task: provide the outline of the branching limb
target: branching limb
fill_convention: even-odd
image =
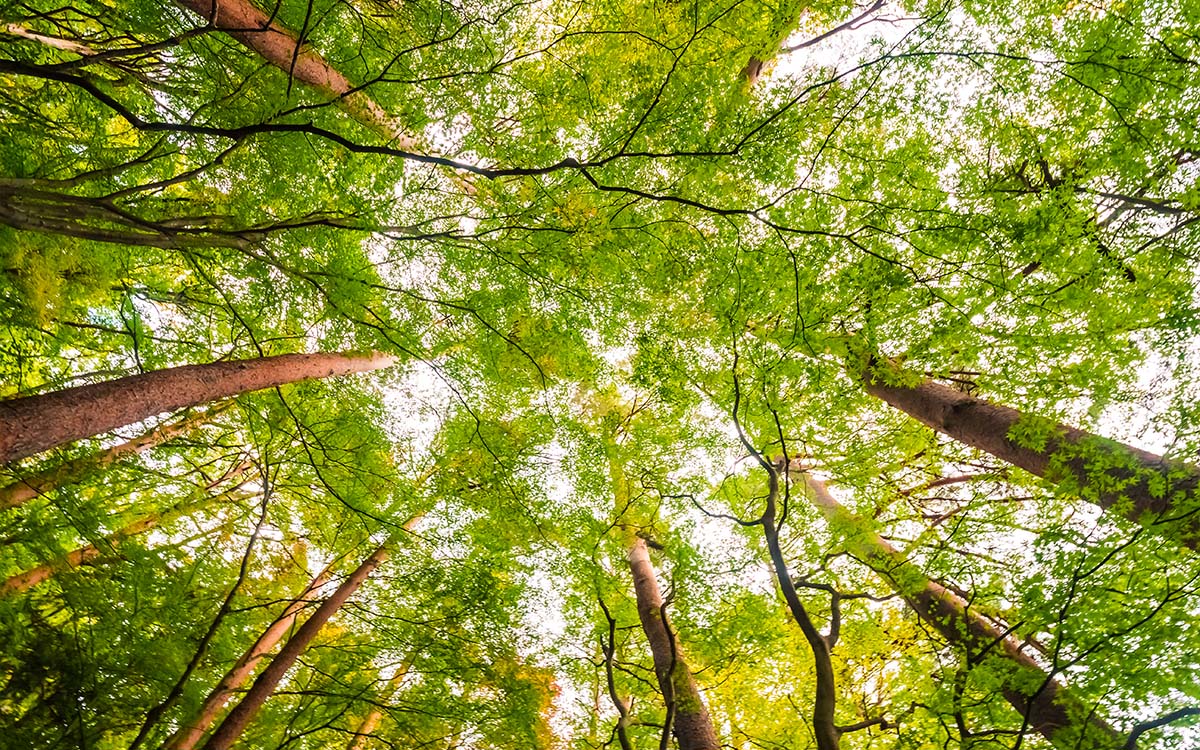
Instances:
[[[633,750],[627,730],[630,721],[628,705],[620,698],[616,688],[613,665],[615,650],[615,637],[616,623],[602,597],[597,598],[608,624],[608,634],[607,641],[601,644],[604,660],[608,693],[611,700],[618,712],[619,716],[614,731],[622,750]]]
[[[817,36],[794,45],[782,48],[781,52],[789,53],[813,46],[843,31],[850,30],[858,27],[870,16],[882,9],[886,5],[886,0],[878,0],[862,13],[847,21]]]
[[[1136,750],[1138,739],[1146,732],[1169,724],[1186,717],[1200,715],[1200,707],[1187,707],[1169,713],[1156,719],[1138,724],[1132,729],[1124,746],[1123,750]]]

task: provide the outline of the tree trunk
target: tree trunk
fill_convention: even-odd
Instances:
[[[26,591],[43,583],[58,573],[75,569],[102,556],[107,549],[111,549],[128,539],[220,500],[229,498],[249,480],[247,480],[224,492],[197,500],[184,501],[164,511],[148,515],[129,524],[105,538],[103,546],[90,544],[77,549],[60,558],[9,577],[0,586],[0,598]],[[245,464],[221,479],[223,480],[235,475],[244,473],[250,465]],[[207,488],[211,490],[215,483]]]
[[[80,386],[46,394],[0,401],[0,464],[11,462],[48,450],[64,443],[92,436],[139,421],[160,413],[209,402],[217,399],[288,383],[379,369],[394,362],[394,357],[376,352],[363,355],[344,353],[292,354],[246,360],[182,366],[130,376],[102,383]]]
[[[313,87],[338,103],[346,113],[391,141],[398,149],[416,151],[418,145],[416,139],[404,133],[402,128],[366,93],[358,89],[340,72],[309,46],[298,41],[298,35],[265,13],[248,0],[177,0],[178,4],[200,15],[215,28],[226,33],[293,78]]]
[[[162,444],[188,432],[212,418],[218,410],[212,410],[199,414],[193,415],[169,424],[161,425],[138,437],[97,453],[71,460],[25,477],[0,489],[0,510],[18,507],[39,496],[63,486],[74,484],[130,455],[135,455]]]
[[[196,715],[173,734],[163,746],[163,750],[192,750],[215,720],[232,695],[247,682],[263,658],[274,648],[285,633],[291,629],[300,612],[312,602],[312,597],[330,578],[330,568],[326,567],[308,585],[300,595],[289,604],[281,614],[259,637],[255,642],[234,664],[204,701]]]
[[[1169,526],[1161,530],[1195,551],[1200,541],[1200,521],[1197,517],[1197,489],[1200,485],[1200,469],[1069,426],[1041,420],[927,380],[913,386],[893,385],[868,373],[864,376],[865,390],[939,432],[1024,469],[1106,509],[1116,507],[1127,519],[1149,526]],[[1046,440],[1011,440],[1015,425],[1019,434],[1027,425],[1034,434]]]
[[[383,710],[377,705],[372,707],[370,711],[358,727],[346,750],[365,750],[367,741],[383,717]],[[395,695],[411,667],[412,659],[410,655],[404,662],[387,684],[386,693],[388,697]]]
[[[323,626],[332,616],[357,590],[373,571],[389,557],[390,539],[373,552],[317,609],[296,632],[258,677],[243,698],[229,713],[215,731],[204,746],[204,750],[226,750],[236,741],[264,704],[288,671],[309,646]]]
[[[636,535],[634,527],[624,521],[633,504],[628,480],[615,434],[610,433],[602,436],[614,499],[615,526],[621,534],[633,580],[639,619],[651,649],[655,672],[667,709],[667,723],[673,731],[679,750],[717,750],[720,746],[706,706],[667,619],[654,568],[650,560],[645,539]],[[623,726],[619,737],[624,742]]]
[[[673,730],[680,750],[716,750],[720,747],[708,712],[687,664],[679,650],[673,633],[664,618],[663,603],[645,541],[636,537],[627,555],[633,579],[640,622],[650,645],[657,678],[668,705],[669,715],[673,717]]]
[[[834,636],[827,639],[816,630],[799,597],[787,568],[779,540],[776,522],[776,507],[779,485],[778,473],[772,469],[770,476],[770,489],[767,501],[767,507],[761,522],[776,578],[789,610],[805,637],[813,654],[816,680],[813,714],[813,728],[818,750],[839,750],[841,733],[835,721],[837,695],[835,674],[832,667],[831,648]]]
[[[839,504],[820,481],[805,473],[791,472],[804,484],[805,494],[832,525],[846,528],[850,551],[892,584],[895,589],[922,620],[935,629],[952,645],[991,666],[1001,675],[1001,691],[1006,700],[1028,721],[1029,726],[1061,750],[1111,750],[1122,745],[1124,738],[1054,678],[1047,676],[1044,669],[1021,648],[1021,644],[970,608],[964,599],[929,579],[899,552],[871,529],[869,524]],[[1041,689],[1031,695],[1030,685],[1040,685]]]

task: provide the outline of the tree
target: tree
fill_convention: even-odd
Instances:
[[[223,720],[203,746],[207,750],[217,750],[228,747],[236,740],[295,662],[330,618],[357,590],[373,571],[390,556],[386,542],[368,556],[305,621],[258,677],[242,699]]]
[[[55,447],[63,443],[98,434],[167,411],[192,406],[232,395],[309,379],[367,371],[390,365],[395,359],[376,353],[368,356],[344,354],[295,354],[250,360],[182,366],[59,391],[50,394],[0,401],[0,424],[5,436],[0,445],[0,462],[11,462]]]
[[[1133,522],[1159,528],[1193,550],[1198,542],[1193,496],[1200,481],[1200,468],[1064,425],[1026,415],[1012,408],[994,404],[926,379],[910,385],[903,373],[890,373],[885,369],[877,374],[870,372],[864,376],[866,391],[940,432],[1061,486],[1068,492],[1079,495],[1105,509],[1115,508]]]
[[[667,706],[667,725],[671,727],[681,750],[710,750],[719,746],[711,720],[686,661],[682,656],[674,634],[665,615],[666,608],[659,591],[645,540],[637,539],[629,549],[629,565],[636,593],[638,614],[654,658],[655,672]]]
[[[74,569],[103,557],[106,551],[115,550],[125,541],[185,515],[189,515],[216,502],[237,497],[237,491],[250,480],[243,480],[229,490],[197,499],[193,498],[130,522],[106,537],[99,543],[88,544],[53,560],[8,577],[0,586],[0,596],[7,596],[26,591],[45,582],[58,573]],[[245,473],[251,466],[245,464],[224,477],[222,481]],[[217,482],[204,488],[206,493],[212,490]]]
[[[280,614],[243,655],[239,658],[205,699],[199,711],[168,739],[164,746],[170,750],[192,750],[217,718],[226,703],[252,676],[259,662],[271,652],[285,634],[292,630],[299,614],[314,601],[313,597],[329,580],[331,571],[328,567],[318,573],[296,599],[290,602]]]
[[[1025,652],[1022,644],[972,610],[970,603],[945,587],[930,580],[912,566],[901,553],[873,532],[864,521],[843,508],[822,483],[804,471],[799,471],[799,483],[803,492],[831,524],[850,528],[846,533],[857,556],[890,581],[918,615],[964,654],[969,667],[986,662],[991,653],[1009,662],[998,667],[1004,698],[1024,717],[1029,726],[1058,747],[1115,747],[1123,740],[1094,709],[1081,702],[1051,674],[1047,675],[1035,659]]]
[[[779,478],[774,466],[767,465],[770,486],[763,515],[755,522],[762,527],[776,580],[792,615],[813,652],[817,684],[813,704],[813,724],[818,750],[836,750],[840,745],[841,728],[834,722],[837,696],[833,667],[830,653],[838,637],[832,628],[828,636],[818,632],[799,597],[785,561],[779,537],[777,505],[779,501]]]
[[[667,605],[659,589],[656,572],[650,558],[647,541],[628,516],[636,517],[644,512],[632,508],[635,502],[627,476],[617,432],[612,423],[622,407],[606,403],[605,395],[598,395],[592,418],[600,422],[601,436],[614,503],[614,526],[619,530],[621,547],[626,550],[626,559],[632,578],[638,618],[652,655],[653,669],[665,705],[664,738],[668,731],[673,734],[680,750],[716,750],[720,745],[710,715],[667,614]],[[614,701],[622,715],[616,728],[624,736],[627,708],[623,707],[613,687]],[[638,415],[633,409],[625,419],[627,423]]]
[[[227,33],[286,73],[336,101],[352,115],[393,142],[398,149],[415,150],[416,142],[402,132],[381,107],[314,51],[299,42],[295,33],[278,23],[274,19],[247,0],[182,0],[180,4],[196,13],[214,28]]]
[[[187,433],[207,420],[212,414],[205,412],[167,424],[161,425],[138,437],[119,444],[93,455],[66,461],[61,464],[22,478],[15,482],[0,489],[0,509],[13,508],[64,485],[80,481],[90,473],[102,470],[109,465],[131,454],[137,454]]]
[[[370,710],[356,729],[352,738],[346,750],[363,750],[371,735],[378,726],[383,716],[383,711],[380,707],[376,706]],[[387,684],[387,697],[391,697],[399,688],[408,674],[410,664],[402,664]]]
[[[710,746],[866,750],[964,746],[1027,750],[1066,746],[1196,746],[1197,595],[1192,455],[1200,449],[1196,277],[1200,29],[1197,2],[874,2],[654,3],[217,0],[0,3],[0,505],[0,579],[15,580],[54,561],[92,561],[0,599],[0,718],[8,744],[42,748],[199,746],[235,690],[250,690],[217,735],[248,749],[398,746],[426,750]],[[319,625],[299,609],[317,570],[363,559],[386,537],[405,547]],[[838,506],[812,506],[798,481],[761,456],[811,457],[836,484]],[[251,455],[255,470],[245,498],[200,508],[198,491]],[[388,359],[406,363],[384,378],[319,377],[370,369]],[[269,666],[261,652],[290,622],[297,633]],[[208,420],[169,439],[193,412]]]

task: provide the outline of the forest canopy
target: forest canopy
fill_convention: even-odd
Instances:
[[[812,0],[404,0],[0,0],[0,746],[45,749],[765,750],[908,749],[1184,750],[1200,744],[1200,263],[1200,4],[1193,0]]]

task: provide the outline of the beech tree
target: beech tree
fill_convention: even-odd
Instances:
[[[320,572],[296,599],[289,603],[278,617],[234,664],[205,700],[195,717],[187,721],[164,745],[172,750],[192,750],[219,715],[220,711],[236,691],[242,688],[253,673],[259,662],[273,650],[283,636],[293,628],[296,619],[303,609],[311,604],[316,593],[329,579],[331,571],[327,568]]]
[[[329,598],[324,601],[292,636],[263,672],[258,677],[247,693],[215,730],[203,747],[211,750],[229,747],[240,735],[297,659],[306,649],[332,615],[336,612],[378,566],[387,560],[389,553],[386,544],[377,549],[342,582]]]
[[[956,647],[962,649],[969,664],[986,657],[991,650],[1012,663],[1000,666],[1002,691],[1005,697],[1026,720],[1031,728],[1043,735],[1057,747],[1114,747],[1124,741],[1094,709],[1081,705],[1053,675],[1045,675],[1035,659],[1023,651],[1023,646],[980,615],[971,611],[968,601],[925,577],[906,562],[897,550],[869,529],[863,520],[846,511],[821,482],[802,471],[799,475],[802,490],[832,524],[852,525],[857,555],[880,574],[888,578],[916,613]]]
[[[926,380],[914,384],[888,382],[887,372],[866,376],[865,390],[938,431],[1060,485],[1107,509],[1118,506],[1131,521],[1167,528],[1167,533],[1194,550],[1197,544],[1194,494],[1200,481],[1200,469],[1181,461],[1173,460],[1065,425],[1045,421]]]
[[[1195,247],[1200,239],[1200,5],[1183,2],[813,1],[646,3],[334,0],[0,1],[0,581],[0,722],[10,745],[43,748],[650,748],[1188,748],[1198,744],[1196,458],[1200,451]]]
[[[140,453],[186,433],[191,429],[204,422],[206,414],[199,414],[160,426],[138,437],[114,446],[96,454],[71,460],[28,476],[0,489],[0,507],[7,509],[19,506],[62,485],[78,482],[90,473],[98,471],[128,455]]]
[[[254,361],[220,362],[203,365],[192,365],[136,375],[104,383],[77,387],[44,395],[12,399],[0,403],[0,424],[5,436],[0,445],[0,460],[7,463],[50,449],[64,442],[87,437],[167,411],[245,392],[313,378],[371,370],[392,363],[392,358],[379,354],[359,357],[345,354],[315,354],[311,355],[286,355]]]

